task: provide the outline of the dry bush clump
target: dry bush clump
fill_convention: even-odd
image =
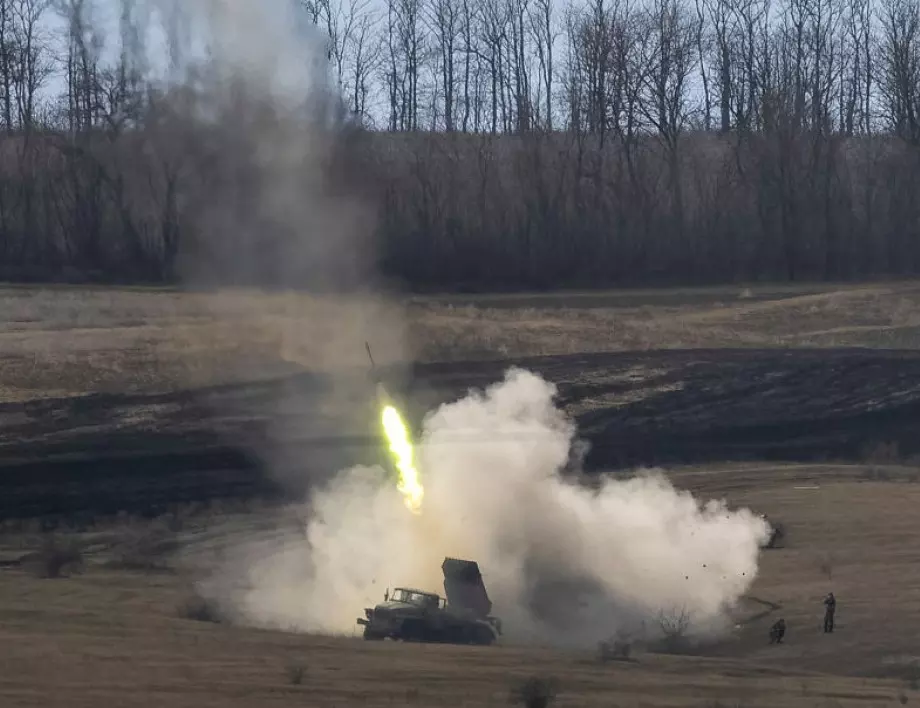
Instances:
[[[901,460],[899,445],[897,441],[877,441],[865,445],[861,451],[863,460],[868,463],[883,464],[895,463]]]
[[[138,531],[130,531],[115,545],[112,558],[107,565],[112,568],[150,572],[169,572],[173,570],[169,564],[170,556],[178,550],[179,546],[178,540],[173,532],[164,526],[155,526]]]
[[[306,672],[306,667],[303,665],[298,663],[288,665],[287,672],[289,683],[293,685],[302,685]]]
[[[23,559],[23,565],[30,569],[37,576],[43,578],[58,578],[65,577],[74,573],[82,573],[85,569],[85,562],[80,544],[74,539],[63,540],[52,534],[44,539],[40,550]]]
[[[824,552],[817,559],[817,566],[823,576],[824,576],[829,580],[833,579],[834,572],[838,562],[837,556],[831,552]]]
[[[659,642],[654,647],[659,653],[674,654],[685,654],[691,649],[688,633],[691,623],[690,613],[684,608],[675,608],[670,610],[661,610],[657,616],[657,624],[662,636]]]
[[[558,680],[554,677],[531,676],[523,681],[512,690],[510,698],[512,704],[521,705],[525,708],[546,708],[555,701],[558,695]]]
[[[209,623],[222,624],[227,622],[227,618],[221,611],[217,603],[196,593],[195,593],[178,607],[178,614],[180,618]]]
[[[609,639],[599,642],[597,649],[597,658],[600,663],[605,663],[613,661],[635,661],[632,657],[633,643],[630,637],[619,632],[617,635]]]

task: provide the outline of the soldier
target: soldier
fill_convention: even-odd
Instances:
[[[823,602],[826,608],[824,618],[824,633],[832,633],[834,628],[834,618],[836,606],[836,600],[833,593],[831,591],[825,598]]]
[[[782,643],[786,627],[784,619],[782,617],[772,625],[770,632],[770,644],[777,644]]]

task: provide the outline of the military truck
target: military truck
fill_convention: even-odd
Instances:
[[[501,621],[491,615],[492,604],[486,592],[477,562],[447,557],[442,564],[445,598],[440,597],[437,593],[406,587],[399,587],[385,593],[384,602],[372,608],[365,608],[365,617],[356,619],[364,628],[363,635],[366,640],[392,640],[490,645],[501,635]]]

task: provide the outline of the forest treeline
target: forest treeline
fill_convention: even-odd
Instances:
[[[167,87],[152,80],[141,0],[121,0],[118,37],[105,37],[92,22],[91,0],[0,0],[0,277],[7,279],[71,279],[166,282],[180,278],[188,261],[217,279],[342,286],[369,264],[413,287],[502,289],[777,280],[834,280],[920,272],[920,2],[912,0],[338,0],[303,1],[299,11],[322,32],[334,96],[295,129],[269,106],[247,101],[245,88],[208,96],[200,77]],[[62,19],[62,39],[49,36],[46,19]],[[351,264],[354,249],[365,260]]]

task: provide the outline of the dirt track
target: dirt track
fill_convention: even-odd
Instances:
[[[734,350],[720,349],[539,357],[525,360],[422,365],[391,387],[405,395],[411,417],[418,422],[426,409],[496,381],[511,363],[540,373],[559,386],[560,400],[592,445],[587,464],[593,469],[642,464],[723,462],[727,460],[860,460],[894,443],[902,459],[920,452],[920,354],[910,351],[862,350]],[[377,459],[379,442],[373,435],[373,400],[366,380],[345,388],[304,375],[273,382],[228,386],[169,395],[103,395],[0,405],[0,450],[6,463],[0,470],[0,519],[45,514],[112,513],[122,511],[157,513],[175,502],[209,498],[303,493],[306,479],[330,474],[344,464]]]

